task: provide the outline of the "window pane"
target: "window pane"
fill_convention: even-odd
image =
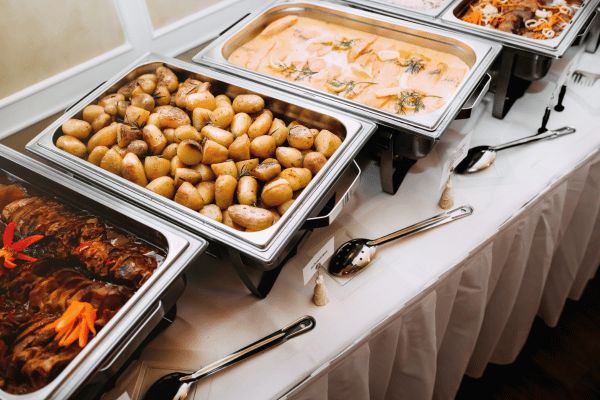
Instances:
[[[146,0],[153,25],[155,29],[163,27],[207,7],[218,3],[223,0],[179,0],[175,1],[169,0]]]
[[[97,0],[91,1],[69,0],[54,1],[42,0],[0,0],[0,50],[2,54],[0,58],[0,98],[8,95],[108,51],[124,43],[124,35],[112,0]]]

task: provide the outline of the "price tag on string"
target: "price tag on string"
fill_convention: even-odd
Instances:
[[[309,262],[303,269],[303,275],[304,285],[308,284],[312,279],[317,272],[320,267],[326,267],[327,263],[332,256],[335,250],[334,243],[334,239],[332,236],[320,250],[318,250]]]

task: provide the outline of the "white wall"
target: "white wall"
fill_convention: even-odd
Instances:
[[[3,71],[0,75],[0,139],[61,110],[147,52],[173,56],[212,39],[227,26],[265,2],[265,0],[66,0],[57,1],[36,0],[0,0],[0,51],[4,58],[0,63]]]

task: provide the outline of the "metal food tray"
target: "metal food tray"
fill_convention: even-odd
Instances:
[[[355,7],[369,11],[369,10],[386,15],[388,15],[404,19],[419,20],[426,22],[430,21],[440,16],[454,0],[444,0],[440,6],[438,7],[426,9],[417,9],[404,6],[403,5],[394,3],[393,0],[334,0],[337,2],[344,4],[348,4]]]
[[[243,256],[246,264],[254,264],[266,270],[274,268],[284,255],[293,239],[310,217],[322,210],[331,196],[336,183],[375,130],[375,124],[331,109],[316,102],[303,99],[203,67],[170,58],[154,55],[147,55],[87,95],[28,144],[27,149],[60,166],[71,173],[125,198],[132,203],[174,222],[195,234],[222,245],[238,256]],[[107,171],[57,148],[54,143],[61,132],[60,127],[66,119],[80,117],[84,107],[106,94],[113,92],[131,78],[154,69],[163,63],[181,77],[192,76],[203,81],[210,81],[215,93],[255,93],[261,95],[274,115],[290,120],[294,119],[311,127],[324,128],[344,135],[343,143],[322,169],[298,197],[292,206],[278,222],[271,227],[259,232],[244,232],[238,231]]]
[[[495,40],[508,47],[560,59],[579,36],[585,36],[595,15],[600,0],[585,0],[567,27],[562,31],[560,35],[552,39],[542,40],[530,38],[508,32],[504,32],[493,28],[488,28],[470,23],[461,20],[460,17],[465,11],[475,0],[457,0],[452,6],[448,7],[445,13],[436,21],[435,25],[441,26],[469,34]]]
[[[439,137],[456,117],[467,100],[473,93],[501,49],[498,45],[434,28],[392,18],[338,4],[322,1],[307,1],[279,0],[254,12],[237,23],[195,56],[194,61],[256,81],[263,82],[288,92],[301,94],[305,98],[315,98],[330,106],[364,117],[395,130],[416,135],[426,142],[409,144],[408,147],[421,148],[431,148],[432,143]],[[269,23],[278,18],[291,14],[310,17],[365,31],[378,35],[410,42],[422,46],[456,55],[470,66],[470,71],[457,90],[454,96],[440,109],[423,115],[403,116],[387,112],[327,93],[237,66],[226,61],[232,52],[259,34]],[[423,153],[411,155],[416,158],[427,155]]]
[[[36,190],[57,198],[69,206],[91,212],[116,226],[164,250],[167,256],[147,282],[142,285],[111,320],[63,370],[58,376],[47,385],[32,393],[21,395],[11,394],[0,390],[0,398],[7,400],[38,399],[66,399],[87,385],[101,387],[122,365],[173,305],[183,290],[182,273],[208,245],[205,240],[195,238],[173,225],[134,207],[122,200],[91,187],[3,145],[0,145],[0,169],[11,175],[32,185]]]

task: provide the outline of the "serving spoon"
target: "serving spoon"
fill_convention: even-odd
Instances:
[[[460,207],[441,213],[427,219],[404,228],[392,233],[373,240],[365,239],[353,239],[341,245],[336,251],[331,259],[328,270],[333,276],[346,277],[357,273],[366,267],[371,261],[375,255],[376,247],[398,239],[414,235],[457,220],[468,216],[473,213],[473,209],[470,205],[465,205]]]
[[[188,396],[193,384],[199,380],[220,371],[254,355],[281,344],[293,338],[310,331],[316,326],[316,322],[314,318],[310,316],[304,316],[291,324],[266,336],[259,340],[219,360],[214,362],[191,374],[180,372],[171,373],[162,377],[152,384],[144,396],[142,400],[185,400]]]
[[[495,146],[477,146],[470,149],[464,159],[455,167],[454,172],[460,174],[469,174],[478,172],[491,166],[495,162],[497,152],[503,150],[539,141],[550,140],[576,132],[576,129],[568,126],[556,130],[548,131],[544,133],[523,138],[503,144]]]

